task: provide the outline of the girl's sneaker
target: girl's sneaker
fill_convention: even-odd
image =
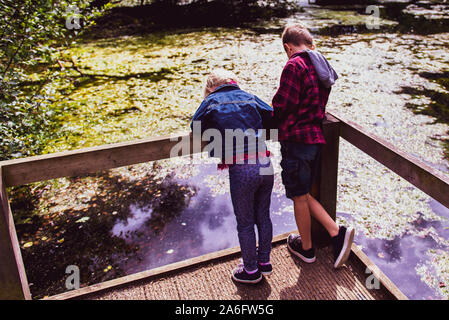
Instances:
[[[265,263],[263,264],[258,264],[258,267],[262,275],[271,275],[273,271],[273,267],[272,267],[271,263]]]
[[[262,274],[260,270],[258,268],[256,272],[250,273],[248,273],[243,266],[244,265],[240,265],[233,271],[232,276],[233,280],[240,283],[252,284],[256,284],[262,280]]]

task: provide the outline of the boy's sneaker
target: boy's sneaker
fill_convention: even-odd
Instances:
[[[258,269],[257,271],[253,273],[249,273],[245,270],[244,266],[240,264],[233,272],[232,275],[233,280],[237,282],[249,284],[255,284],[261,281],[262,279],[262,275],[260,270]]]
[[[273,269],[271,263],[265,263],[263,264],[258,264],[258,267],[260,271],[263,275],[271,275],[273,271]]]
[[[307,263],[311,263],[315,262],[316,258],[315,253],[315,249],[313,248],[306,250],[305,251],[302,247],[302,243],[299,235],[291,234],[288,237],[287,242],[287,246],[290,252],[301,259],[305,262]]]
[[[351,251],[351,248],[355,232],[353,228],[347,228],[343,226],[340,226],[338,235],[332,238],[333,251],[334,255],[334,268],[338,268],[342,266],[347,260]]]

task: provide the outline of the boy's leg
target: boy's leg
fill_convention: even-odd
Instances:
[[[314,197],[309,194],[308,195],[307,200],[311,215],[326,229],[331,237],[337,236],[339,231],[339,228],[335,221],[333,220],[322,206]]]
[[[312,186],[313,180],[316,174],[316,164],[319,157],[320,145],[306,145],[298,143],[281,141],[281,147],[282,159],[281,164],[282,170],[282,180],[286,190],[287,197],[293,200],[295,217],[296,222],[301,239],[302,249],[307,250],[312,249],[311,230],[311,214],[308,202],[308,195]],[[293,249],[301,250],[298,245]]]
[[[298,230],[301,237],[302,247],[304,250],[308,250],[312,248],[311,231],[311,216],[308,201],[308,194],[300,196],[293,197],[294,205],[294,209],[295,219]]]
[[[291,234],[288,239],[288,245],[289,249],[306,262],[311,262],[315,261],[314,252],[311,239],[311,215],[326,228],[332,238],[332,245],[334,250],[335,268],[339,267],[345,262],[349,255],[354,235],[354,228],[339,227],[330,217],[322,206],[309,193],[318,172],[318,168],[320,164],[321,150],[321,146],[313,145],[304,145],[287,142],[281,142],[282,162],[281,160],[282,172],[282,178],[286,189],[287,197],[294,201],[295,218],[300,235],[300,239]]]

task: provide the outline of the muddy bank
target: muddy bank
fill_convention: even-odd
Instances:
[[[240,27],[263,33],[269,32],[278,33],[282,31],[286,18],[293,16],[302,23],[314,17],[313,24],[309,26],[315,33],[336,36],[341,34],[360,33],[376,33],[395,32],[422,34],[431,34],[445,32],[449,32],[449,5],[444,1],[364,1],[359,1],[296,1],[276,1],[263,5],[253,1],[229,1],[195,2],[183,5],[177,5],[161,2],[150,4],[129,6],[124,4],[114,8],[106,15],[98,20],[93,28],[86,33],[85,38],[105,38],[136,35],[143,35],[157,31],[176,30],[190,28],[195,29],[207,27]],[[379,19],[375,19],[371,17],[378,9]],[[369,9],[368,5],[376,5],[375,9]],[[376,22],[375,27],[369,25]],[[326,20],[323,24],[320,20]]]
[[[259,21],[285,17],[301,9],[295,2],[287,1],[266,1],[262,3],[255,1],[247,1],[235,0],[231,1],[215,0],[213,1],[195,1],[185,4],[178,4],[166,1],[158,1],[148,4],[130,6],[125,4],[118,5],[107,14],[96,21],[96,25],[85,36],[89,38],[103,38],[127,35],[141,35],[163,30],[211,27],[237,27],[247,25]]]

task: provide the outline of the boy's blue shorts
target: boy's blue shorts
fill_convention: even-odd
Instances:
[[[281,163],[282,170],[281,177],[286,190],[286,196],[291,199],[297,196],[305,195],[310,192],[313,184],[319,171],[321,159],[322,144],[305,144],[287,141],[280,141],[282,158]]]

